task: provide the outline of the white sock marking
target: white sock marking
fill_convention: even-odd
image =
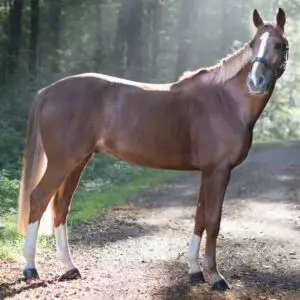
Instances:
[[[260,38],[261,42],[257,56],[258,57],[263,57],[265,53],[265,49],[267,45],[267,41],[269,37],[269,32],[265,32]],[[257,78],[256,74],[258,66],[259,66],[259,62],[254,62],[251,73],[251,79],[252,79],[255,86],[257,85]]]
[[[38,233],[39,225],[39,221],[34,222],[36,223],[32,223],[28,225],[28,226],[25,243],[23,253],[26,261],[25,266],[25,270],[36,267],[35,264],[36,246]]]
[[[61,260],[64,265],[66,272],[75,268],[77,268],[76,267],[73,262],[71,257],[69,248],[67,232],[67,227],[66,222],[63,226],[62,223],[59,227],[55,228],[56,246],[57,256],[59,260]]]
[[[189,274],[194,274],[200,272],[202,272],[202,269],[199,262],[199,255],[200,245],[201,239],[199,235],[193,234],[188,248],[187,255],[187,261],[190,268],[189,270]]]
[[[214,269],[216,270],[212,272],[211,269],[213,262],[211,257],[207,255],[206,254],[204,258],[204,262],[203,264],[208,270],[210,277],[210,281],[211,285],[212,285],[217,282],[223,279],[225,278],[221,275],[217,269]]]

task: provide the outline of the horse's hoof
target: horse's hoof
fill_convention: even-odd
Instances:
[[[34,268],[30,268],[32,269],[25,269],[23,272],[23,277],[24,275],[23,279],[26,283],[30,284],[33,281],[40,278],[39,277],[37,270]]]
[[[212,289],[212,290],[219,291],[225,291],[230,290],[230,288],[228,284],[225,280],[226,279],[221,279],[223,280],[217,281],[217,282],[213,284]]]
[[[202,271],[197,273],[191,274],[189,274],[190,280],[190,284],[193,286],[205,283],[205,279]]]
[[[71,270],[70,270],[61,276],[58,280],[59,281],[65,281],[79,279],[81,278],[81,275],[78,269],[76,268]]]

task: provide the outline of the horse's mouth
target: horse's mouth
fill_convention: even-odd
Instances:
[[[263,88],[254,88],[250,85],[249,85],[247,81],[247,86],[250,94],[259,95],[265,95],[269,94],[270,86],[269,84],[265,85],[267,86]]]

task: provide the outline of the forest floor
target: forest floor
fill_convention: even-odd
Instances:
[[[81,223],[72,228],[70,243],[74,260],[81,270],[83,279],[67,282],[58,282],[56,278],[63,269],[55,257],[54,248],[44,253],[38,253],[38,268],[41,280],[29,286],[19,280],[22,270],[22,263],[12,260],[0,260],[0,298],[17,299],[198,299],[300,299],[300,143],[273,147],[252,151],[246,161],[234,170],[224,205],[223,216],[217,250],[217,259],[220,270],[231,286],[231,291],[224,293],[212,292],[208,283],[197,286],[191,286],[188,279],[185,255],[190,237],[193,230],[193,222],[199,184],[199,173],[188,173],[182,177],[152,189],[142,190],[138,195],[128,199],[127,204],[108,208],[105,214],[91,221]]]

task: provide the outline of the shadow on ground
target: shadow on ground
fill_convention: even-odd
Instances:
[[[23,285],[19,287],[16,287],[17,285],[21,283],[21,279],[17,280],[18,281],[7,283],[1,283],[0,286],[0,299],[4,299],[9,297],[13,297],[14,296],[22,293],[28,291],[42,287],[46,287],[48,283],[49,284],[56,282],[54,281],[47,281],[49,282],[42,281],[38,281],[29,285]]]
[[[122,219],[118,219],[117,214],[119,213],[115,212],[115,217],[110,214],[98,217],[90,221],[86,222],[82,222],[76,225],[71,227],[70,243],[75,246],[84,244],[86,246],[96,245],[98,247],[104,246],[106,244],[128,239],[129,238],[137,238],[145,235],[149,235],[153,234],[159,230],[157,226],[145,224],[142,225],[135,222],[134,217],[128,215],[125,221],[122,217]]]
[[[176,300],[187,299],[204,299],[208,300],[223,299],[248,299],[246,300],[269,299],[275,297],[280,296],[280,299],[300,299],[300,272],[296,273],[283,274],[279,269],[276,273],[266,272],[261,272],[246,265],[241,265],[236,268],[235,271],[231,270],[224,271],[223,274],[229,282],[231,286],[231,290],[227,292],[223,293],[212,291],[208,283],[196,286],[192,286],[190,285],[186,271],[186,264],[182,262],[174,261],[164,265],[165,273],[169,274],[169,284],[161,287],[161,288],[153,293],[153,299],[163,300],[172,299]],[[284,297],[287,292],[288,296]]]

